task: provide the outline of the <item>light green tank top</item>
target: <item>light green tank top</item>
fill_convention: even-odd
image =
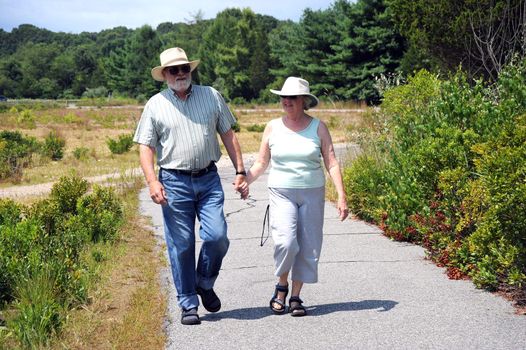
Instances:
[[[314,117],[304,130],[297,132],[292,131],[285,126],[281,118],[270,121],[273,130],[269,136],[269,144],[271,155],[271,168],[269,173],[268,182],[268,187],[285,188],[313,188],[325,186],[325,176],[322,168],[321,147],[321,141],[317,132],[320,121]]]

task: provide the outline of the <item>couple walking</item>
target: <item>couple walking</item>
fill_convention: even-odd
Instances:
[[[205,309],[210,312],[220,311],[221,303],[213,288],[229,246],[226,223],[223,211],[224,194],[215,164],[221,156],[218,133],[235,169],[234,189],[239,192],[242,200],[249,196],[249,186],[271,165],[268,182],[271,217],[271,231],[274,243],[275,274],[278,280],[269,303],[270,310],[277,315],[287,312],[286,299],[290,291],[288,311],[294,316],[303,316],[307,313],[299,294],[304,283],[316,283],[318,278],[318,262],[321,250],[325,194],[325,181],[322,162],[335,185],[338,195],[337,207],[342,221],[348,214],[340,167],[336,159],[330,134],[324,122],[307,115],[305,111],[317,105],[319,100],[311,93],[308,81],[295,77],[288,77],[281,90],[269,90],[280,97],[285,116],[269,122],[265,128],[257,160],[247,172],[244,166],[240,145],[232,128],[236,121],[220,93],[212,87],[191,84],[191,74],[199,64],[199,60],[189,61],[182,48],[170,48],[160,54],[160,65],[151,70],[154,80],[166,82],[167,88],[154,96],[146,103],[133,140],[139,144],[140,163],[147,182],[152,200],[162,206],[166,241],[171,268],[181,310],[181,323],[187,325],[200,324],[198,295]],[[203,243],[196,263],[194,226],[196,218],[199,222],[199,235]],[[155,158],[159,167],[158,175],[154,169]]]

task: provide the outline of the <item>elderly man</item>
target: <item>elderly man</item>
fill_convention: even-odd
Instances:
[[[218,133],[235,168],[234,189],[240,191],[242,199],[249,195],[245,179],[246,175],[239,143],[232,129],[235,120],[220,93],[210,86],[191,85],[191,74],[200,61],[188,61],[186,54],[181,48],[170,48],[160,54],[161,65],[152,69],[151,74],[155,80],[166,82],[168,88],[155,95],[146,103],[133,140],[139,144],[141,166],[148,184],[152,200],[162,206],[166,242],[179,304],[182,310],[181,323],[187,325],[199,324],[200,320],[197,311],[199,305],[198,294],[201,298],[202,304],[210,312],[218,312],[222,304],[213,289],[214,284],[229,246],[227,235],[227,226],[223,212],[224,194],[215,163],[221,155],[216,133]],[[203,241],[196,268],[195,259],[195,218],[200,221],[199,236]],[[157,178],[154,169],[154,155],[160,168]]]

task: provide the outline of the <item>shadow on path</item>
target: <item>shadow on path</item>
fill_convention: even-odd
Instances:
[[[371,310],[378,309],[378,312],[385,312],[390,310],[396,306],[398,302],[390,300],[365,300],[357,302],[349,302],[326,304],[311,306],[306,307],[309,316],[320,316],[330,314],[336,312],[350,311]],[[261,319],[270,316],[274,316],[268,307],[256,307],[252,308],[245,308],[221,312],[213,314],[206,314],[201,317],[202,320],[214,322],[223,319],[254,320]]]

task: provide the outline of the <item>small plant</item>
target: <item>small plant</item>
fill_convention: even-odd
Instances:
[[[52,130],[46,137],[42,146],[41,153],[43,156],[48,157],[54,161],[62,159],[64,154],[63,150],[65,146],[65,140],[56,130]]]
[[[34,129],[36,126],[35,117],[32,111],[27,109],[21,111],[18,116],[17,121],[18,126],[23,128]]]
[[[123,209],[113,189],[95,185],[93,193],[87,195],[80,198],[77,204],[77,208],[79,219],[83,226],[89,230],[91,235],[92,242],[106,241],[110,241],[115,238],[123,216]]]
[[[332,130],[333,130],[339,127],[340,123],[340,118],[336,116],[331,115],[329,118],[329,120],[327,122],[327,127]]]
[[[14,180],[20,179],[22,175],[22,169],[28,166],[31,162],[31,156],[38,148],[38,143],[35,138],[23,136],[19,131],[0,131],[0,179],[12,178]]]
[[[125,153],[129,151],[133,145],[133,135],[129,134],[125,134],[119,136],[118,140],[110,139],[107,140],[107,144],[112,154],[121,154]]]
[[[10,327],[14,332],[17,339],[27,348],[37,348],[48,343],[49,336],[58,331],[61,325],[63,316],[62,308],[55,294],[56,286],[56,281],[50,273],[40,272],[37,276],[27,279],[20,279],[16,285],[17,302],[15,306],[17,310],[17,316],[8,323]]]
[[[55,201],[58,205],[60,212],[65,213],[76,213],[77,205],[77,201],[87,192],[89,184],[86,180],[76,176],[68,176],[70,177],[63,176],[52,188],[50,198]]]
[[[232,126],[232,130],[235,132],[240,132],[241,129],[239,123],[236,121]]]
[[[247,127],[247,131],[252,132],[263,132],[265,128],[265,125],[258,124],[254,124]]]
[[[75,159],[83,161],[88,159],[89,157],[90,149],[85,147],[78,147],[73,151],[73,155]]]
[[[108,90],[105,86],[100,86],[96,88],[87,88],[85,92],[82,95],[83,98],[103,98],[107,96],[108,96]]]

